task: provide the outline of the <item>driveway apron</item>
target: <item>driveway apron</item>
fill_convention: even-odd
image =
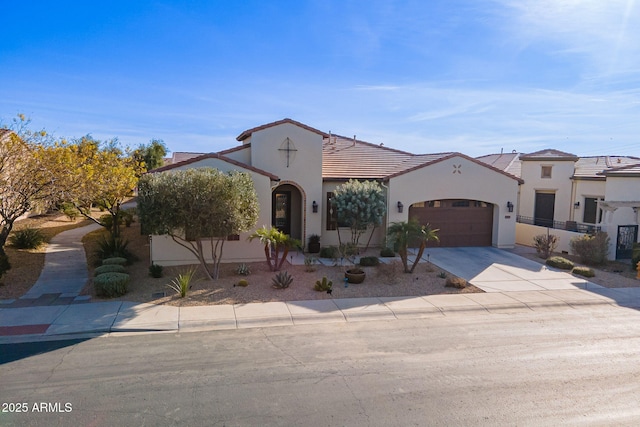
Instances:
[[[528,291],[584,289],[594,289],[602,287],[586,280],[578,278],[566,272],[555,269],[501,249],[490,247],[459,247],[455,248],[428,248],[423,257],[426,262],[427,258],[433,263],[455,275],[464,279],[486,292],[505,292]]]

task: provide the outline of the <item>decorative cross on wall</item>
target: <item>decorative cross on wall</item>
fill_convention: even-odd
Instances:
[[[287,164],[287,168],[289,167],[290,161],[290,156],[292,152],[294,152],[298,151],[292,143],[290,139],[287,137],[285,141],[286,143],[286,148],[280,148],[277,150],[286,152]]]
[[[453,171],[452,173],[455,174],[461,174],[461,164],[457,164],[459,165],[453,165],[454,170]]]

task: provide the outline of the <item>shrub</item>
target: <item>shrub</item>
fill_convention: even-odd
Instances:
[[[380,252],[380,256],[383,257],[395,257],[395,253],[393,249],[388,247],[383,247]]]
[[[443,279],[446,279],[447,278],[447,274],[445,272],[441,272],[436,276]]]
[[[116,257],[126,258],[124,259],[129,263],[137,258],[127,249],[128,243],[126,239],[107,237],[103,236],[101,240],[98,241],[98,248],[96,251],[96,256],[100,259]]]
[[[467,286],[467,282],[466,280],[459,277],[446,277],[445,287],[451,287],[459,289],[463,289]]]
[[[324,276],[321,280],[317,280],[315,286],[314,285],[314,290],[319,291],[328,291],[332,290],[332,285],[333,285],[332,281],[328,280],[326,276]]]
[[[103,260],[102,261],[102,265],[118,265],[125,266],[127,262],[126,258],[118,257],[110,257],[112,258],[107,258]]]
[[[74,221],[80,214],[80,213],[72,203],[67,202],[60,204],[59,211],[62,213],[68,218],[72,221]]]
[[[245,287],[248,286],[249,283],[248,282],[246,279],[240,279],[237,284],[237,286]]]
[[[244,263],[242,263],[237,267],[236,272],[239,275],[247,276],[250,275],[250,269],[248,265]]]
[[[0,280],[4,274],[9,270],[11,269],[11,265],[10,264],[7,256],[2,254],[0,254]]]
[[[586,277],[593,277],[596,275],[595,274],[594,270],[588,267],[584,267],[578,266],[573,268],[572,273],[578,275]]]
[[[289,287],[293,280],[293,276],[292,278],[287,271],[282,271],[276,275],[272,280],[272,287],[278,289],[284,289]]]
[[[632,270],[637,271],[638,265],[640,261],[640,243],[635,243],[633,247],[632,258],[632,265],[631,263]]]
[[[126,225],[124,226],[126,227],[130,227],[131,225],[135,220],[134,216],[136,212],[136,208],[128,208],[130,209],[125,209],[120,211],[118,215],[120,224]]]
[[[557,256],[546,259],[546,264],[552,267],[565,270],[570,270],[574,268],[574,263],[571,261],[565,258]]]
[[[161,278],[163,274],[163,267],[164,266],[153,263],[149,266],[149,273],[151,277],[156,278]]]
[[[381,263],[380,262],[378,258],[374,256],[369,256],[365,257],[362,257],[358,263],[362,266],[377,266]]]
[[[94,279],[94,285],[97,295],[110,298],[113,297],[118,297],[126,294],[129,280],[129,275],[125,273],[111,272],[98,275]]]
[[[592,265],[598,265],[606,263],[610,239],[606,232],[598,232],[593,235],[586,235],[572,239],[570,243],[571,249],[575,254],[579,256],[582,263]]]
[[[95,276],[97,276],[104,273],[114,272],[121,273],[126,273],[126,269],[123,265],[115,264],[107,264],[95,268],[94,273]]]
[[[305,271],[310,272],[312,272],[316,270],[316,267],[315,269],[314,265],[317,261],[316,258],[310,256],[306,256],[304,260],[305,267]]]
[[[187,294],[188,290],[191,288],[193,279],[196,271],[195,267],[190,269],[177,275],[167,286],[172,289],[176,291],[180,296],[180,298],[184,298]]]
[[[45,237],[39,229],[31,228],[24,228],[13,233],[10,238],[10,242],[13,247],[20,249],[35,249],[42,245],[46,241]]]
[[[377,269],[377,276],[381,279],[387,284],[395,284],[397,281],[403,270],[402,264],[398,261],[392,261],[389,263],[381,263]]]
[[[328,247],[322,247],[320,251],[320,257],[323,258],[335,258],[339,257],[338,248],[334,246],[330,246]]]
[[[541,258],[546,259],[554,252],[557,247],[558,243],[558,237],[554,235],[539,234],[541,235],[536,235],[533,239],[536,250],[538,254]]]

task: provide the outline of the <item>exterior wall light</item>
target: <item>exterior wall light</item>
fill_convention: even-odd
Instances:
[[[574,203],[574,207],[575,209],[579,209],[580,207],[580,202],[578,201]]]
[[[402,202],[398,201],[397,204],[397,208],[399,213],[402,213],[403,211],[404,204],[403,206]]]
[[[313,213],[317,213],[318,211],[318,205],[316,201],[314,200],[312,203],[312,211]]]
[[[513,212],[514,206],[509,200],[507,203],[507,206],[508,212]]]

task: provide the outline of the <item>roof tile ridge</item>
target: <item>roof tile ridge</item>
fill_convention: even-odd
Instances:
[[[407,155],[416,155],[412,153],[394,148],[361,140],[352,137],[348,137],[341,135],[332,133],[331,136],[340,138],[346,140],[351,141],[376,148],[384,149],[385,150]]]

